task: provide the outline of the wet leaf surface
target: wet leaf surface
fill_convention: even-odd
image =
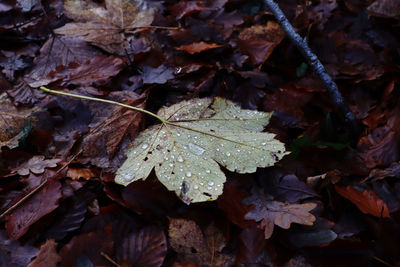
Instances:
[[[255,172],[257,167],[263,167],[270,166],[287,154],[284,145],[279,141],[275,139],[273,134],[259,132],[268,124],[271,114],[255,111],[243,110],[231,102],[218,98],[214,101],[206,98],[187,101],[159,110],[158,115],[168,121],[168,124],[156,125],[141,133],[135,140],[131,148],[127,153],[128,159],[119,169],[115,178],[116,182],[125,185],[137,180],[146,178],[154,167],[159,180],[170,190],[174,191],[186,203],[203,201],[216,199],[222,192],[225,176],[218,166],[217,162],[231,171],[242,173]],[[246,158],[241,157],[244,153]]]

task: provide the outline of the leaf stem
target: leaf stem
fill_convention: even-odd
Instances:
[[[151,116],[156,118],[161,121],[164,125],[168,122],[163,118],[151,112],[141,108],[125,104],[110,100],[86,96],[75,94],[59,91],[49,89],[41,85],[40,89],[46,92],[50,93],[55,94],[72,97],[99,102],[100,102],[117,105],[150,115]]]

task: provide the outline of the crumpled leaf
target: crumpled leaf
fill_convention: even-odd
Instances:
[[[62,27],[55,30],[56,33],[78,38],[90,43],[103,49],[108,52],[123,55],[130,46],[130,42],[131,38],[127,38],[126,34],[135,28],[149,26],[153,22],[155,9],[149,6],[145,1],[135,0],[105,0],[105,8],[91,1],[75,0],[67,0],[64,4],[65,11],[67,16],[75,21],[67,24]]]
[[[192,220],[169,218],[170,221],[168,233],[171,246],[179,255],[179,261],[183,263],[188,263],[195,264],[198,266],[224,266],[229,260],[229,256],[221,254],[222,249],[226,246],[226,240],[221,231],[212,224],[205,229],[204,234],[198,225]]]
[[[146,178],[154,167],[159,179],[170,191],[174,191],[185,203],[214,200],[220,195],[226,178],[217,163],[232,171],[240,173],[248,173],[255,172],[258,167],[272,166],[286,154],[284,144],[274,138],[274,134],[261,132],[268,123],[272,113],[244,110],[232,102],[221,98],[205,98],[184,101],[169,107],[165,107],[159,110],[158,115],[167,121],[163,124],[155,125],[140,133],[126,153],[128,158],[117,172],[115,179],[117,183],[125,185],[137,180]]]
[[[30,171],[31,172],[35,174],[42,174],[45,170],[45,168],[53,168],[57,167],[57,163],[61,161],[61,159],[50,159],[46,160],[44,156],[38,155],[40,156],[34,156],[25,163],[24,163],[16,169],[17,173],[22,176],[29,175]]]
[[[317,206],[315,203],[291,204],[272,200],[259,189],[253,189],[252,195],[242,201],[247,205],[254,205],[254,209],[246,214],[245,218],[249,220],[261,221],[261,227],[264,228],[264,234],[266,239],[270,238],[273,232],[274,225],[277,225],[284,229],[289,229],[292,222],[293,223],[308,225],[312,225],[316,218],[309,212]]]

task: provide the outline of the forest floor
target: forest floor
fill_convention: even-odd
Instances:
[[[0,220],[0,266],[218,266],[392,266],[400,264],[400,4],[397,0],[316,0],[308,1],[282,0],[278,3],[298,33],[305,39],[337,84],[347,103],[359,122],[361,131],[355,134],[340,116],[324,87],[307,65],[306,61],[286,36],[262,1],[224,0],[173,1],[103,0],[4,0],[0,5]],[[274,133],[290,153],[272,167],[257,169],[255,173],[238,174],[221,167],[226,177],[222,194],[214,201],[186,204],[173,192],[167,190],[153,171],[147,179],[134,182],[125,187],[114,182],[115,174],[126,158],[124,152],[139,133],[158,122],[150,116],[118,106],[50,94],[38,90],[41,86],[60,91],[121,102],[155,112],[162,107],[197,98],[221,96],[240,105],[243,109],[274,112],[266,131]]]

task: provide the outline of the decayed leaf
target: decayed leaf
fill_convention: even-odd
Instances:
[[[315,203],[294,204],[290,204],[269,199],[260,189],[253,189],[252,195],[242,201],[247,205],[254,205],[254,209],[246,214],[245,218],[249,220],[261,221],[261,226],[264,230],[265,237],[266,239],[270,238],[273,232],[274,224],[286,229],[290,228],[291,223],[297,223],[307,225],[312,225],[316,218],[309,212],[317,206]]]
[[[44,119],[42,117],[47,114],[39,108],[34,108],[30,109],[26,108],[16,108],[8,97],[6,93],[0,94],[0,147],[5,146],[9,147],[11,149],[18,147],[19,141],[28,135],[30,129],[40,124],[40,119]]]
[[[121,54],[126,53],[125,49],[129,47],[129,39],[125,35],[128,31],[137,28],[151,25],[154,17],[154,8],[149,7],[145,1],[135,0],[106,0],[104,8],[92,1],[74,0],[67,0],[64,5],[66,11],[66,15],[75,21],[55,30],[56,33],[79,38],[84,40],[103,49],[107,52]]]
[[[221,98],[212,99],[206,98],[184,101],[170,107],[160,109],[158,116],[165,119],[165,123],[153,126],[144,131],[136,138],[131,147],[127,152],[127,159],[117,172],[115,182],[125,185],[137,180],[146,178],[154,167],[159,180],[170,190],[175,192],[185,203],[206,201],[216,199],[222,192],[222,188],[226,178],[217,163],[232,171],[240,173],[248,173],[255,172],[257,167],[264,167],[271,166],[286,154],[284,144],[274,138],[274,134],[261,132],[269,121],[271,114],[257,111],[243,110],[232,102]]]
[[[35,174],[42,174],[45,170],[45,168],[53,168],[57,167],[57,163],[61,161],[61,159],[51,159],[47,160],[46,161],[45,156],[39,156],[34,156],[27,162],[16,168],[17,173],[22,176],[28,175],[31,172]]]
[[[180,262],[195,264],[198,266],[222,266],[228,262],[229,258],[228,256],[221,254],[222,249],[226,246],[226,241],[219,229],[218,229],[212,224],[205,229],[204,234],[199,227],[194,221],[183,219],[178,219],[170,218],[170,223],[168,232],[171,246],[178,253]]]

